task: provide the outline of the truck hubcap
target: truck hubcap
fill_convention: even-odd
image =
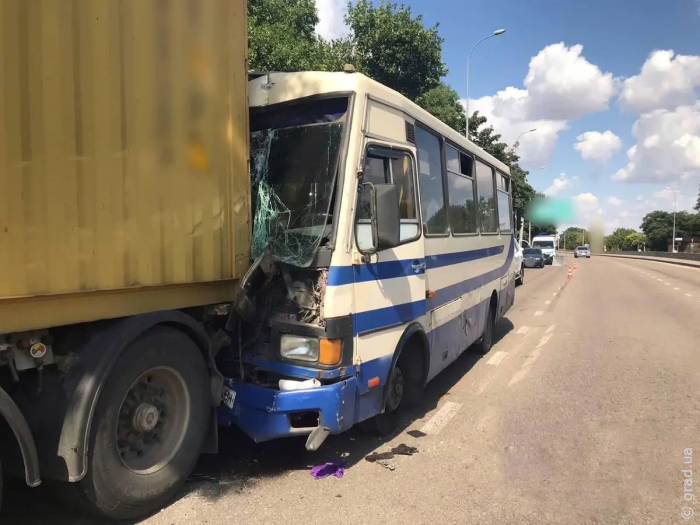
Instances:
[[[123,464],[134,473],[145,474],[157,471],[168,463],[179,449],[186,432],[190,413],[191,402],[188,389],[181,375],[171,368],[162,367],[152,369],[141,375],[132,385],[123,398],[119,412],[116,431],[116,440],[119,455]]]

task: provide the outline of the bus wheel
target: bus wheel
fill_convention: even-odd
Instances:
[[[492,346],[495,321],[495,316],[496,310],[494,301],[492,298],[483,333],[479,341],[474,346],[475,350],[482,355],[486,355],[490,350]]]
[[[376,415],[360,423],[360,430],[374,435],[385,436],[395,431],[399,423],[399,407],[404,399],[405,386],[404,375],[398,362],[393,369],[387,386],[388,390],[384,413]]]
[[[93,417],[88,452],[88,472],[75,488],[80,495],[83,509],[110,519],[129,520],[141,518],[159,509],[176,495],[193,469],[200,453],[211,413],[209,375],[200,351],[193,341],[183,333],[173,328],[158,327],[147,332],[133,343],[119,359],[104,386]]]

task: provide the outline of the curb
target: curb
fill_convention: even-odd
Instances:
[[[634,259],[671,264],[693,268],[700,269],[700,264],[695,264],[683,260],[673,259],[655,258],[640,256],[625,255],[605,254],[593,254],[599,257],[612,257]]]

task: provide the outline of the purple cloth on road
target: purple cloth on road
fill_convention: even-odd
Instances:
[[[316,466],[312,467],[311,471],[311,475],[316,479],[322,479],[333,475],[338,478],[342,478],[344,474],[344,463],[341,461],[336,461],[334,462],[330,462],[323,465]]]

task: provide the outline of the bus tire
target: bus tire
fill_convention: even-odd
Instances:
[[[424,378],[423,361],[420,347],[417,339],[411,338],[403,349],[399,358],[390,373],[387,385],[387,392],[383,412],[359,423],[361,430],[372,435],[387,436],[396,430],[400,422],[401,410],[407,406],[418,402],[422,397]]]
[[[122,354],[106,381],[93,416],[89,439],[87,475],[80,481],[69,485],[77,497],[71,500],[87,513],[116,520],[134,520],[147,516],[160,509],[176,495],[194,468],[206,435],[210,414],[210,383],[206,365],[198,346],[184,333],[172,327],[157,326],[136,339]]]
[[[519,276],[516,280],[516,285],[519,286],[524,284],[524,280],[525,268],[523,264],[521,267],[520,278]]]
[[[491,350],[493,343],[493,338],[495,322],[496,308],[496,301],[492,295],[489,307],[483,333],[478,342],[474,345],[474,349],[481,355],[486,355]]]

